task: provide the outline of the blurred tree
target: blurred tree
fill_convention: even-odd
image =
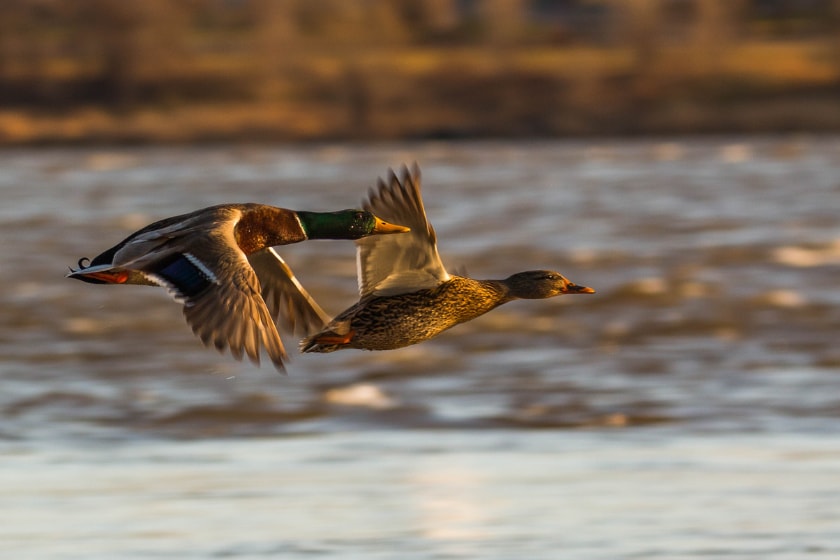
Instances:
[[[480,0],[480,17],[488,39],[492,43],[498,45],[509,45],[522,38],[528,17],[526,0]]]
[[[28,20],[26,11],[21,1],[9,1],[3,8],[3,13],[0,19],[0,83],[5,83],[4,91],[0,92],[0,98],[7,98],[10,93],[6,89],[14,71],[14,62],[22,57],[22,52],[27,43],[21,35],[24,30]]]
[[[252,79],[257,83],[260,96],[267,100],[281,96],[284,85],[284,75],[288,75],[288,65],[290,60],[296,57],[300,39],[298,20],[299,0],[252,0],[249,6],[254,24],[253,60],[254,64]]]
[[[439,36],[451,33],[456,29],[459,24],[459,15],[456,3],[456,0],[426,0],[422,5],[426,23],[433,35]]]
[[[838,76],[837,81],[840,86],[840,0],[833,0],[832,2],[829,21],[829,29],[832,39],[832,53]]]
[[[697,12],[692,37],[692,54],[694,69],[699,75],[706,75],[718,71],[735,37],[735,25],[736,19],[742,7],[740,0],[694,0]]]
[[[189,0],[145,0],[141,2],[125,2],[109,0],[80,0],[76,5],[80,12],[84,38],[89,44],[100,64],[101,97],[114,106],[126,108],[137,102],[143,85],[153,79],[164,84],[184,67],[185,43],[188,33]]]
[[[662,21],[662,0],[611,0],[615,25],[614,34],[620,44],[628,45],[634,56],[634,62],[637,72],[643,72],[651,68],[656,60],[661,41]]]
[[[316,40],[321,47],[336,49],[351,45],[387,44],[405,39],[407,30],[400,14],[401,8],[401,0],[358,0],[351,2],[340,0],[327,0],[309,1],[305,0],[299,3],[297,12],[302,37]]]

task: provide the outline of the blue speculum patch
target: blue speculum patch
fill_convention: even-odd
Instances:
[[[182,254],[176,254],[171,259],[161,262],[162,266],[155,273],[171,285],[186,298],[191,298],[196,296],[209,287],[212,282],[201,269]]]

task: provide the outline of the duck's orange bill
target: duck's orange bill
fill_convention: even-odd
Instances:
[[[565,293],[572,294],[591,294],[596,293],[594,289],[586,286],[582,286],[574,284],[567,285],[567,292]]]

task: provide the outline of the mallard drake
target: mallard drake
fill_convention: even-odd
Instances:
[[[301,341],[301,352],[330,352],[347,348],[386,350],[399,348],[425,341],[458,324],[474,319],[503,304],[516,299],[541,299],[566,294],[591,294],[596,292],[591,288],[574,284],[557,272],[546,270],[520,272],[502,280],[477,280],[447,273],[438,254],[435,231],[427,219],[421,195],[421,179],[419,169],[416,164],[410,173],[404,166],[401,180],[390,170],[387,184],[379,179],[376,190],[371,190],[362,207],[379,215],[410,227],[412,232],[399,236],[356,240],[360,295],[360,301],[338,315],[320,332]]]
[[[283,372],[287,356],[274,321],[284,330],[302,335],[323,326],[329,318],[306,291],[280,256],[270,247],[295,243],[310,239],[358,239],[366,236],[407,232],[407,227],[387,223],[369,211],[305,212],[252,203],[218,205],[158,221],[139,230],[92,260],[79,259],[78,269],[71,268],[67,277],[98,284],[135,284],[164,286],[182,307],[187,322],[205,345],[213,345],[220,351],[229,348],[234,357],[241,360],[244,353],[258,365],[261,344],[277,369]]]

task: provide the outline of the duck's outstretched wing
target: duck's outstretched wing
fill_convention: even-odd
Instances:
[[[228,349],[237,360],[246,355],[255,363],[260,362],[260,350],[262,346],[275,366],[282,373],[287,356],[275,324],[286,311],[298,308],[282,302],[295,298],[295,290],[284,286],[283,275],[289,274],[287,282],[294,286],[296,281],[287,266],[272,255],[257,258],[257,267],[266,279],[266,289],[259,280],[257,273],[236,242],[234,228],[242,210],[236,205],[220,205],[192,213],[160,221],[137,232],[96,258],[86,267],[81,260],[79,269],[71,271],[68,276],[96,283],[156,284],[165,287],[173,297],[184,305],[183,312],[194,333],[208,346],[212,345],[221,351]],[[302,324],[321,309],[312,301],[311,311],[303,311]],[[269,311],[262,293],[270,294],[273,308]],[[294,324],[297,319],[291,318],[282,324]],[[300,297],[305,301],[309,296],[304,291]]]
[[[261,288],[261,294],[270,314],[283,332],[299,336],[305,336],[317,331],[329,322],[330,318],[295,277],[291,269],[277,252],[272,247],[251,254],[247,258],[258,277]]]
[[[421,179],[419,167],[415,163],[410,172],[404,165],[399,178],[391,169],[386,182],[379,178],[376,188],[369,191],[367,200],[363,201],[363,207],[385,220],[410,227],[412,231],[398,235],[368,237],[356,241],[359,289],[362,298],[372,295],[379,296],[395,295],[434,287],[450,279],[438,254],[435,231],[427,219],[421,195]]]
[[[202,255],[191,253],[187,247],[181,252],[173,252],[166,258],[144,266],[143,271],[150,279],[165,287],[176,300],[184,303],[183,312],[194,333],[208,346],[213,346],[220,351],[228,349],[235,358],[241,360],[245,353],[257,365],[260,361],[260,347],[264,347],[273,364],[281,372],[285,371],[283,362],[288,358],[272,317],[260,293],[260,284],[256,274],[241,251],[228,243],[217,243],[211,250],[204,246]]]

